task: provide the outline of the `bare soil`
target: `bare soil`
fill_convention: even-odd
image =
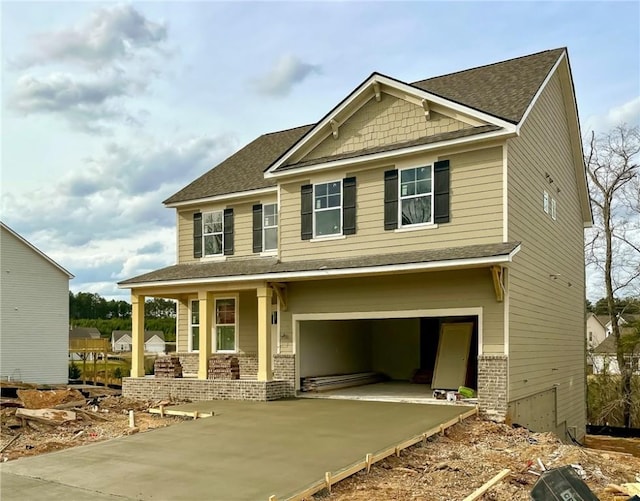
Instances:
[[[544,467],[550,469],[571,464],[601,501],[616,501],[629,498],[606,490],[609,484],[640,483],[640,458],[628,454],[591,449],[562,443],[552,433],[534,433],[525,429],[476,419],[470,419],[447,430],[444,436],[435,437],[424,445],[416,445],[401,452],[400,457],[391,456],[373,466],[370,473],[361,472],[332,487],[332,492],[314,496],[325,501],[368,501],[373,500],[404,501],[461,500],[486,483],[502,470],[508,468],[512,472],[478,499],[495,501],[528,500],[532,489]]]

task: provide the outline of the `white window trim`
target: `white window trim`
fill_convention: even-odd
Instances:
[[[224,252],[225,237],[224,236],[224,209],[216,210],[207,211],[202,213],[202,258],[216,258],[225,257]],[[214,213],[218,212],[221,214],[221,222],[222,226],[221,235],[221,252],[217,254],[212,254],[206,255],[205,250],[206,249],[205,242],[205,236],[217,235],[219,233],[211,233],[205,234],[205,215]]]
[[[313,236],[311,242],[329,239],[334,239],[340,237],[344,237],[343,230],[343,214],[344,206],[343,179],[333,180],[314,183],[312,190],[313,214]],[[316,209],[315,204],[316,191],[316,186],[324,184],[330,184],[336,182],[340,184],[340,204],[339,208],[340,212],[339,221],[340,227],[339,232],[327,235],[316,235],[316,212],[324,212],[337,209],[335,207],[320,209]]]
[[[193,316],[193,303],[199,300],[198,299],[189,299],[188,313],[189,317],[187,337],[187,348],[188,352],[193,353],[191,352],[198,353],[199,351],[199,346],[194,350],[193,343],[193,339],[192,326],[196,325],[200,328],[200,323],[198,324],[192,324]],[[198,334],[201,335],[201,333]]]
[[[212,353],[238,353],[239,341],[239,294],[232,294],[230,295],[213,296],[213,302],[212,321],[213,327],[211,335],[212,335]],[[217,329],[218,325],[216,321],[216,304],[218,300],[224,300],[226,299],[234,299],[235,303],[235,310],[234,317],[235,321],[234,326],[234,350],[217,350]],[[220,324],[224,326],[228,326],[232,324]]]
[[[434,172],[434,162],[428,164],[402,168],[398,170],[398,183],[397,187],[398,193],[398,226],[397,230],[415,229],[419,229],[431,226],[436,226],[434,222],[434,187],[435,183]],[[429,167],[431,171],[431,191],[428,193],[403,197],[401,192],[402,178],[402,171],[415,170],[423,167]],[[431,196],[431,207],[430,222],[424,223],[402,224],[402,201],[407,199],[424,197],[425,196]]]
[[[551,198],[551,204],[550,209],[551,217],[555,222],[557,219],[557,203],[555,198]]]
[[[263,249],[261,255],[265,254],[269,254],[277,253],[278,249],[278,243],[279,227],[280,217],[278,204],[276,202],[270,203],[262,204],[262,245]],[[275,206],[276,212],[277,224],[274,226],[265,226],[265,207],[271,205]],[[276,230],[276,247],[272,249],[265,249],[266,239],[266,235],[265,231],[268,229],[273,229],[274,227]]]
[[[398,228],[394,230],[393,229],[394,233],[401,233],[414,231],[428,229],[437,229],[439,225],[434,223],[419,223],[417,224],[407,225]]]

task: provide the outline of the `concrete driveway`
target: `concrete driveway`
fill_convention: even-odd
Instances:
[[[101,500],[125,499],[158,500],[267,501],[272,494],[282,500],[323,479],[326,471],[335,472],[364,458],[365,454],[379,451],[424,432],[469,410],[467,406],[454,406],[335,400],[298,399],[269,402],[246,402],[220,401],[190,404],[192,408],[215,411],[214,417],[191,421],[145,433],[33,457],[24,458],[0,465],[0,496],[3,501],[38,499]]]

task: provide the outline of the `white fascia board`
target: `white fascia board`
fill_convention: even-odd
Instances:
[[[350,166],[378,160],[387,160],[396,157],[426,152],[439,149],[492,139],[497,139],[502,138],[507,139],[516,135],[515,131],[507,130],[498,130],[450,140],[387,151],[378,153],[343,159],[320,163],[276,173],[265,172],[265,177],[270,178],[279,178],[349,165]]]
[[[380,74],[375,73],[350,94],[346,99],[321,121],[284,155],[265,172],[265,178],[274,177],[273,172],[310,141],[318,132],[328,125],[331,121],[365,92],[376,82],[396,89],[402,92],[410,94],[419,99],[424,99],[491,124],[499,126],[510,132],[516,132],[516,125],[488,114],[446,99],[413,86],[398,81]]]
[[[0,221],[0,226],[39,255],[58,269],[62,272],[67,275],[70,280],[76,277],[48,256],[27,240],[4,223]]]
[[[566,57],[566,51],[563,51],[554,65],[540,86],[538,90],[529,104],[516,128],[517,134],[520,135],[520,130],[537,101],[544,90],[555,73],[557,69],[561,63]]]
[[[443,269],[447,269],[471,267],[477,267],[508,263],[512,261],[514,255],[519,252],[521,245],[519,245],[507,255],[429,262],[338,269],[333,269],[292,272],[268,273],[248,275],[226,276],[158,282],[144,282],[122,285],[118,284],[118,288],[125,289],[176,286],[231,282],[287,280],[313,278],[339,278],[344,276],[385,274],[418,271],[433,271]]]
[[[258,195],[277,193],[277,186],[272,187],[245,191],[209,197],[165,204],[166,207],[171,208],[176,208],[184,206],[194,205],[207,203],[211,203],[230,200],[237,200],[237,199],[254,197]]]

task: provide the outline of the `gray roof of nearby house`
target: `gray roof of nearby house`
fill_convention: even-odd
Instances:
[[[444,249],[418,251],[342,258],[296,261],[282,263],[276,258],[237,259],[221,262],[217,261],[179,264],[171,266],[122,281],[118,285],[131,285],[143,283],[177,281],[223,277],[237,277],[259,275],[277,274],[291,272],[298,272],[354,269],[359,268],[374,268],[382,266],[438,262],[446,263],[447,261],[508,256],[518,247],[519,242],[503,243],[444,248]]]
[[[452,101],[513,123],[519,122],[547,76],[565,49],[559,48],[467,70],[415,82],[410,85]],[[272,179],[265,179],[263,173],[267,169],[310,131],[314,124],[281,131],[264,134],[164,201],[169,204],[234,193],[272,187],[277,183]],[[480,133],[480,128],[472,128],[468,133]],[[352,156],[371,153],[361,151]]]
[[[69,339],[96,339],[100,338],[100,333],[98,329],[94,327],[83,327],[71,326],[69,332]]]
[[[635,343],[635,346],[633,352],[640,355],[640,338],[636,333],[635,328],[627,327],[622,329],[621,338],[625,344],[625,342],[632,345]],[[609,335],[604,341],[594,348],[594,353],[601,354],[616,354],[616,343],[615,336]]]
[[[115,343],[119,342],[125,335],[131,337],[133,331],[119,330],[113,330],[112,333],[112,338]],[[152,337],[157,336],[164,342],[164,332],[155,330],[157,331],[145,331],[144,336],[146,342],[148,342]]]

